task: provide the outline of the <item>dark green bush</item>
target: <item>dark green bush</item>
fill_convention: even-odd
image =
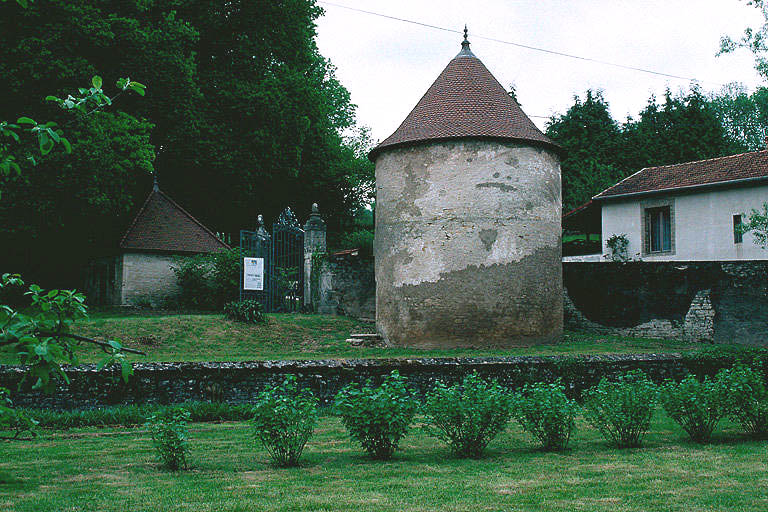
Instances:
[[[413,394],[406,386],[406,379],[400,376],[397,370],[388,375],[381,385],[376,388],[370,379],[362,386],[356,383],[347,386],[338,393],[335,399],[334,412],[340,416],[352,439],[357,440],[372,458],[385,460],[389,459],[397,448],[400,440],[404,437],[414,416],[418,406]]]
[[[709,441],[714,430],[727,411],[726,405],[726,395],[721,381],[706,379],[700,382],[694,375],[690,375],[679,383],[667,382],[663,387],[660,396],[663,407],[668,415],[686,431],[693,442],[703,443]]]
[[[249,323],[262,323],[266,322],[263,305],[259,301],[251,299],[246,299],[227,303],[224,307],[224,313],[227,318],[234,321]]]
[[[187,456],[189,451],[188,442],[189,434],[187,424],[190,419],[190,413],[182,408],[176,408],[168,411],[150,416],[147,426],[150,431],[153,443],[162,462],[167,468],[174,471],[187,468]]]
[[[648,431],[658,398],[658,388],[643,372],[636,370],[619,376],[613,380],[604,378],[594,387],[584,393],[584,410],[587,421],[601,432],[606,439],[619,448],[637,447],[641,445],[643,435]]]
[[[739,365],[731,369],[725,369],[718,373],[717,380],[724,390],[726,396],[727,410],[728,414],[743,427],[746,433],[757,438],[768,438],[768,391],[763,373],[745,366]]]
[[[476,372],[465,377],[462,382],[449,386],[439,381],[427,395],[423,409],[426,416],[427,432],[448,444],[454,456],[479,458],[489,442],[504,430],[510,418],[513,395],[495,381],[485,381]]]
[[[237,300],[239,295],[242,252],[238,247],[229,250],[180,258],[172,267],[182,291],[180,300],[183,305],[189,308],[211,310],[220,309],[228,302]]]
[[[571,436],[575,429],[575,419],[578,409],[576,402],[565,395],[565,387],[558,381],[554,383],[539,383],[524,386],[522,392],[516,396],[514,406],[514,413],[523,430],[535,437],[542,445],[545,450],[557,451],[566,449]]]
[[[296,466],[306,444],[311,437],[317,421],[318,413],[317,409],[318,401],[307,389],[299,390],[295,376],[289,375],[280,388],[268,390],[260,394],[253,409],[254,414],[252,422],[257,439],[269,453],[274,463],[279,466],[284,467]]]

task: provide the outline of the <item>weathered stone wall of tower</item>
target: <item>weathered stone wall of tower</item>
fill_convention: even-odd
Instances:
[[[412,146],[387,149],[376,158],[376,186],[377,190],[375,252],[377,297],[376,312],[377,330],[391,344],[424,347],[468,347],[505,346],[551,341],[561,336],[563,316],[561,255],[561,196],[559,159],[551,150],[509,141],[464,140],[452,142],[427,142]]]

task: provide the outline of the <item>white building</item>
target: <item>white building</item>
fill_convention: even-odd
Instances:
[[[755,244],[751,233],[741,233],[740,226],[752,209],[762,210],[762,205],[768,201],[768,150],[717,158],[643,169],[593,197],[593,203],[601,209],[602,261],[610,261],[612,253],[607,241],[614,235],[625,235],[628,242],[626,253],[629,258],[650,261],[682,260],[687,261],[760,260],[768,259],[768,250]]]

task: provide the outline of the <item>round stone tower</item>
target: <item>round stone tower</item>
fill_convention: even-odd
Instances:
[[[561,192],[558,147],[540,131],[470,49],[466,31],[462,47],[396,131],[371,151],[369,157],[376,165],[375,257],[377,330],[390,344],[423,347],[479,347],[508,346],[553,341],[562,334],[563,308],[561,257]]]

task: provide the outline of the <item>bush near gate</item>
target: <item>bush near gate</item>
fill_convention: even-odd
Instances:
[[[372,458],[382,460],[390,459],[400,442],[407,432],[418,407],[417,402],[412,393],[406,386],[406,379],[394,370],[379,386],[375,387],[370,379],[362,386],[356,383],[351,384],[342,389],[336,396],[334,407],[336,414],[340,416],[351,438],[360,443]]]
[[[643,372],[636,370],[618,376],[614,381],[604,377],[597,386],[584,393],[584,401],[585,417],[590,424],[599,430],[608,441],[620,448],[637,447],[641,445],[643,435],[648,432],[658,397],[658,388]]]
[[[238,299],[240,284],[241,263],[243,254],[240,248],[235,248],[228,250],[180,258],[176,262],[172,267],[181,288],[180,302],[183,306],[195,309],[208,310],[220,309],[228,302]]]
[[[256,437],[262,445],[269,453],[275,465],[282,467],[296,466],[306,444],[311,437],[318,417],[318,400],[306,389],[299,389],[295,376],[289,374],[279,388],[268,390],[260,394],[253,409],[254,415],[252,421]]]
[[[485,381],[475,372],[465,377],[462,382],[449,386],[439,381],[427,395],[423,409],[427,419],[426,430],[433,436],[446,442],[455,456],[463,458],[468,457],[479,458],[489,442],[504,430],[510,418],[513,396],[496,381]]]
[[[514,407],[514,414],[522,428],[537,439],[541,444],[544,450],[553,451],[565,450],[575,429],[575,417],[579,408],[574,400],[567,398],[564,385],[559,381],[552,383],[537,383],[525,386],[520,394],[515,398]]]
[[[266,322],[266,318],[264,314],[264,309],[262,305],[259,301],[251,299],[244,299],[246,300],[235,301],[227,303],[224,307],[224,313],[227,318],[234,321],[249,323],[262,323]]]
[[[694,375],[690,375],[678,383],[670,381],[663,386],[661,396],[661,402],[668,416],[681,426],[694,442],[704,443],[709,441],[714,430],[719,422],[727,414],[727,406],[725,388],[720,380],[711,380],[707,378],[700,382]]]

